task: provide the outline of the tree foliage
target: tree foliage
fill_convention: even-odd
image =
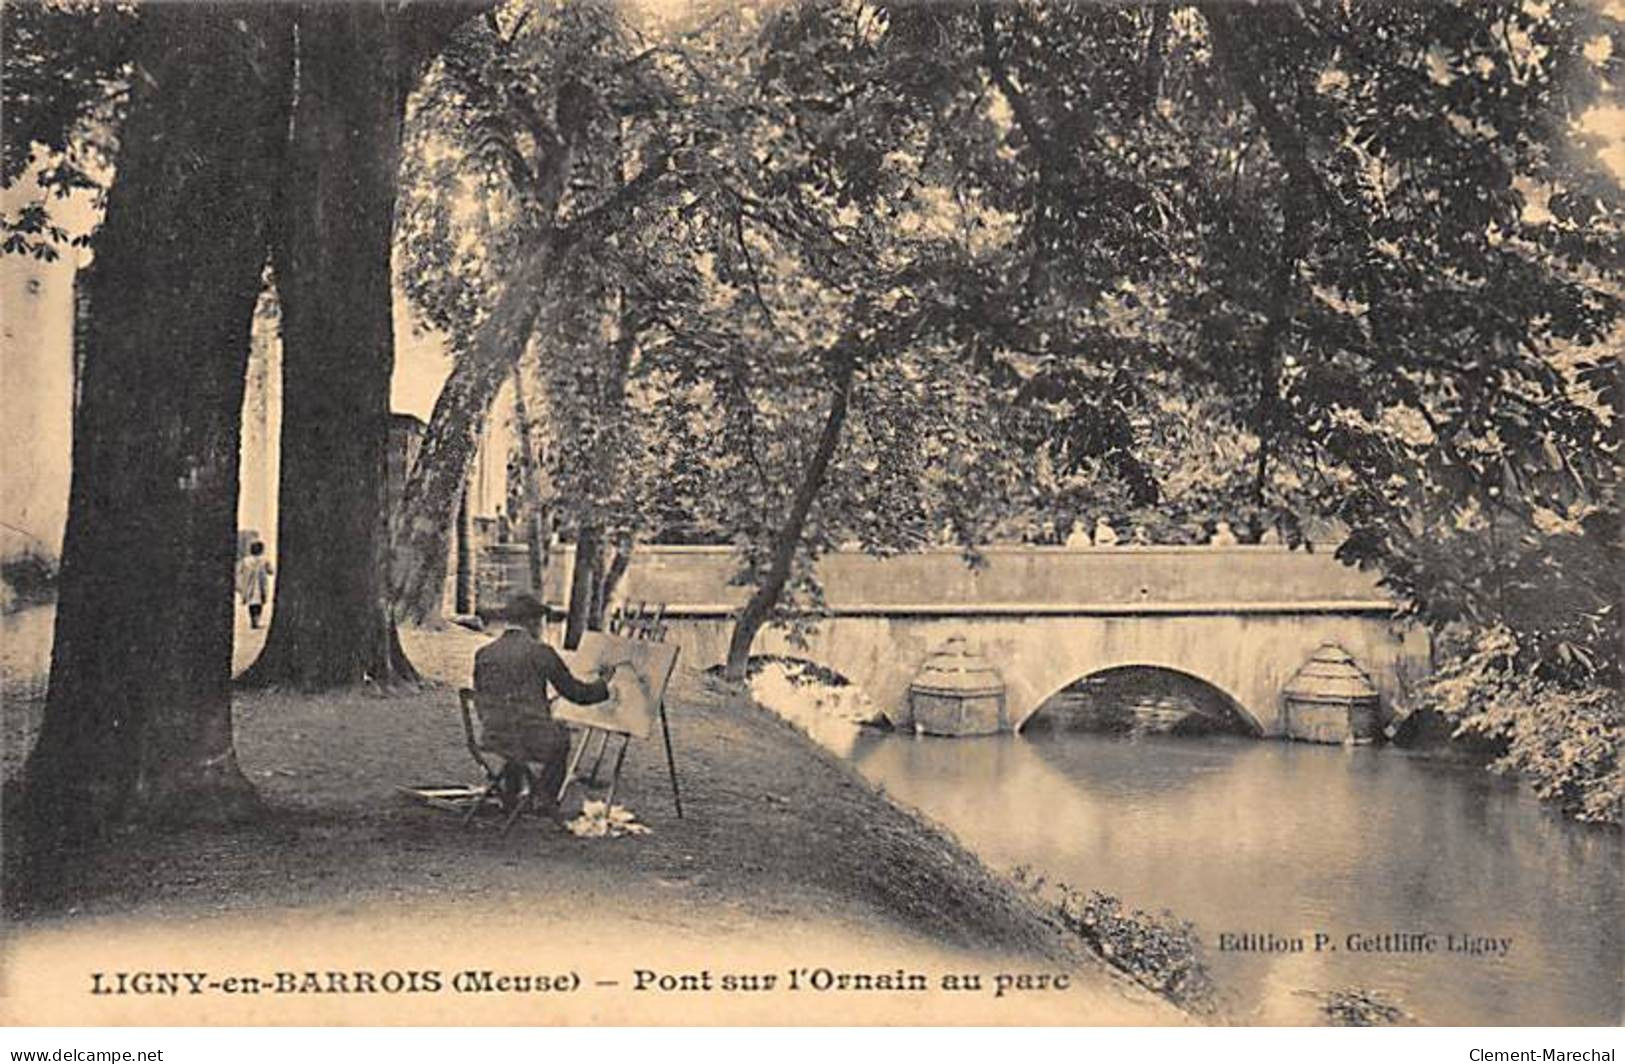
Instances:
[[[1035,3],[905,12],[940,51],[976,56],[1008,110],[1009,150],[976,170],[994,201],[1016,214],[1028,260],[984,334],[1010,361],[1037,360],[1028,391],[1062,414],[1048,434],[1063,455],[1079,433],[1103,435],[1144,456],[1143,436],[1090,425],[1089,396],[1132,411],[1147,392],[1173,383],[1174,402],[1205,393],[1222,399],[1221,418],[1253,438],[1256,505],[1337,516],[1349,527],[1343,558],[1382,567],[1389,582],[1427,622],[1506,620],[1522,631],[1522,665],[1571,682],[1614,682],[1613,571],[1618,532],[1614,494],[1620,185],[1598,154],[1591,112],[1619,71],[1619,24],[1589,7],[1527,4],[1120,8]],[[1531,611],[1532,600],[1560,585],[1576,588],[1561,610]],[[1126,388],[1105,375],[1118,364],[1132,371]],[[1065,345],[1066,324],[1090,343]]]
[[[449,291],[417,291],[414,297],[431,322],[449,331],[458,354],[453,371],[439,398],[407,487],[405,513],[395,540],[395,599],[409,617],[430,614],[442,581],[446,529],[491,404],[532,339],[558,310],[594,290],[595,271],[609,267],[617,236],[671,191],[693,156],[694,132],[684,127],[647,55],[630,52],[627,28],[609,4],[549,5],[493,15],[465,49],[448,52],[418,109],[423,139],[453,144],[497,203],[470,212],[469,187],[451,169],[428,170],[425,191],[407,211],[404,244],[410,261],[450,264]],[[493,218],[505,214],[514,265],[495,269]],[[648,116],[664,114],[668,120],[649,130]]]
[[[1620,23],[1591,5],[1523,0],[1424,4],[1104,5],[1047,0],[941,5],[819,0],[760,6],[700,5],[661,19],[629,6],[554,2],[500,5],[446,50],[409,106],[395,237],[400,273],[421,320],[447,336],[456,361],[408,489],[410,513],[396,536],[398,598],[437,597],[446,536],[483,418],[525,351],[537,430],[524,440],[600,600],[617,552],[661,534],[735,543],[751,594],[730,662],[739,667],[760,624],[817,615],[813,561],[832,546],[856,543],[875,553],[979,542],[1102,514],[1191,539],[1191,524],[1217,512],[1299,543],[1313,522],[1336,521],[1345,562],[1378,568],[1410,614],[1452,637],[1439,702],[1472,727],[1508,737],[1520,766],[1545,773],[1553,721],[1581,722],[1619,686],[1617,443],[1622,186],[1601,155],[1596,116],[1625,59]],[[7,89],[5,179],[32,168],[50,188],[83,188],[127,82],[124,9],[60,3],[7,18],[6,45],[22,58]],[[8,223],[8,250],[48,254],[49,211],[32,206]],[[95,27],[70,63],[47,63],[75,24]],[[1571,758],[1580,777],[1613,778],[1594,755]]]
[[[127,108],[136,22],[130,5],[83,0],[44,1],[10,6],[0,23],[0,53],[5,56],[4,106],[0,108],[0,184],[9,189],[31,176],[38,196],[0,219],[0,250],[52,260],[63,243],[88,241],[86,236],[72,237],[52,215],[50,204],[82,190],[94,195],[99,209],[116,147],[116,132]]]

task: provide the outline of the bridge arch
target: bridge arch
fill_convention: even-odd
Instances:
[[[1153,661],[1131,660],[1092,667],[1057,687],[1029,707],[1014,723],[1018,733],[1037,720],[1055,721],[1077,711],[1066,706],[1071,694],[1075,705],[1088,701],[1106,704],[1086,707],[1084,713],[1105,709],[1129,693],[1149,704],[1178,702],[1192,713],[1256,738],[1266,735],[1265,726],[1243,701],[1216,679],[1202,675],[1188,666]],[[1103,718],[1108,725],[1116,722]]]

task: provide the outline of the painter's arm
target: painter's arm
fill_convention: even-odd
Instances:
[[[569,701],[579,704],[590,704],[604,701],[609,695],[608,687],[603,676],[593,681],[583,681],[574,676],[554,648],[544,646],[542,658],[543,673],[549,683]]]

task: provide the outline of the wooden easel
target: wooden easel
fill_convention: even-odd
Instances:
[[[609,789],[605,801],[606,810],[612,809],[631,735],[600,728],[588,727],[570,755],[565,776],[556,798],[561,804],[571,783],[577,781],[581,761],[596,736],[599,740],[598,750],[586,784],[596,786],[599,782],[599,772],[613,734],[620,734],[621,742],[613,767]],[[664,617],[665,605],[661,604],[651,611],[645,602],[640,602],[635,612],[618,606],[609,620],[608,633],[636,640],[661,641],[666,632]],[[683,818],[678,779],[664,698],[657,707],[677,818]]]

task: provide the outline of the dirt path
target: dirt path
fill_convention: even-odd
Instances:
[[[475,965],[517,951],[514,963],[533,962],[539,948],[576,967],[590,956],[600,977],[620,985],[566,1000],[558,1020],[586,1020],[597,1009],[677,1023],[717,1019],[971,1022],[1177,1022],[1178,1015],[1110,972],[1001,878],[992,875],[941,831],[891,804],[849,769],[760,708],[709,689],[702,677],[680,669],[669,700],[686,818],[675,818],[659,740],[632,745],[620,796],[652,833],[613,839],[580,839],[541,819],[523,818],[506,838],[491,818],[462,831],[456,814],[415,803],[396,791],[400,784],[473,781],[479,773],[464,748],[454,692],[484,636],[456,629],[408,635],[408,653],[445,686],[388,698],[356,691],[312,697],[253,691],[236,701],[240,764],[266,798],[268,817],[252,828],[169,835],[129,834],[116,847],[74,867],[70,908],[24,919],[5,957],[7,982],[44,970],[58,973],[42,984],[101,1014],[155,1023],[172,1008],[214,1008],[219,1016],[283,1023],[328,1008],[348,1022],[468,1021],[456,995],[303,997],[293,1012],[286,1002],[82,999],[88,972],[108,968],[107,944],[136,950],[130,965],[172,969],[185,957],[252,956],[254,968],[308,970],[319,956],[343,969],[370,968],[416,942],[419,968],[456,953]],[[878,996],[874,993],[750,996],[629,991],[637,969],[666,970],[680,961],[696,969],[753,962],[778,973],[868,964],[876,970],[1068,972],[1066,993]],[[13,773],[39,705],[13,702],[5,709],[6,769]]]

